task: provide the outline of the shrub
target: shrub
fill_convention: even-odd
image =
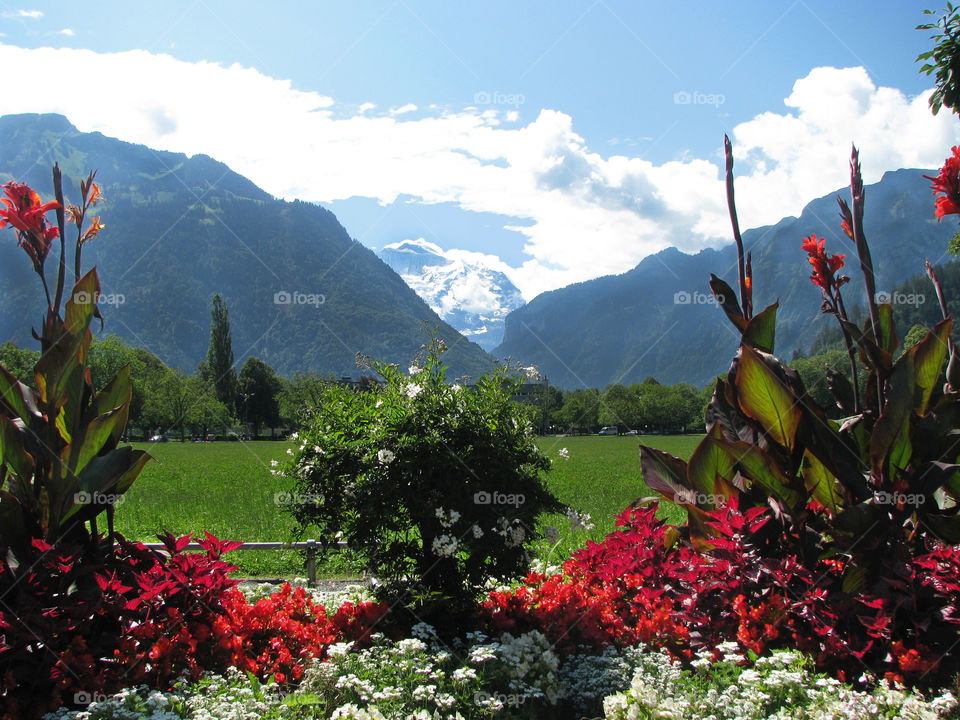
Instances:
[[[562,509],[559,503],[546,488],[542,474],[550,465],[533,442],[523,409],[511,400],[518,380],[503,368],[470,387],[446,383],[442,363],[443,342],[435,339],[405,373],[395,366],[374,364],[385,385],[366,391],[334,386],[326,388],[308,429],[296,438],[299,444],[285,473],[295,482],[291,510],[303,528],[313,523],[331,541],[337,534],[359,553],[379,582],[378,597],[403,602],[417,618],[429,619],[445,635],[457,633],[490,577],[503,582],[523,575],[529,561],[528,547],[535,538],[537,517],[541,512]]]

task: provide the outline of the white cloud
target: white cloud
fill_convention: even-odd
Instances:
[[[672,244],[689,251],[730,241],[719,155],[708,160],[688,158],[658,165],[626,153],[607,157],[592,151],[574,129],[571,116],[548,108],[524,125],[505,110],[471,108],[455,112],[432,106],[419,117],[401,117],[417,108],[411,104],[380,113],[371,102],[354,108],[336,105],[331,97],[292,88],[290,81],[270,78],[252,69],[205,62],[189,63],[141,50],[110,54],[82,50],[42,48],[29,50],[0,44],[0,67],[30,67],[36,76],[51,76],[64,67],[83,68],[85,76],[98,78],[95,97],[82,84],[68,84],[49,94],[41,85],[26,85],[0,97],[0,114],[23,112],[60,112],[84,132],[94,130],[159,149],[213,155],[276,196],[322,202],[363,195],[389,204],[402,194],[424,203],[452,202],[467,210],[509,216],[531,259],[509,274],[528,299],[543,290],[630,268],[645,256]],[[862,68],[818,68],[796,82],[782,112],[767,112],[733,128],[737,158],[737,199],[743,228],[766,224],[800,211],[805,202],[847,184],[850,141],[861,149],[866,182],[874,182],[889,168],[938,166],[958,136],[956,122],[947,111],[934,118],[927,108],[926,95],[909,99],[896,89],[876,87]]]
[[[17,17],[29,19],[39,19],[43,17],[43,12],[39,10],[27,10],[21,9],[16,12]]]
[[[54,33],[61,35],[69,37],[75,36],[75,31],[70,28],[64,28]]]

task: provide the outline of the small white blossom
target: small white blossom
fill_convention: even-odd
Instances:
[[[432,551],[437,555],[441,557],[452,557],[457,551],[458,547],[458,543],[457,539],[449,535],[441,535],[433,539],[432,547]]]
[[[409,376],[414,376],[422,372],[422,368],[421,368],[416,365],[411,365],[408,370]]]
[[[423,389],[421,385],[415,383],[411,383],[406,386],[405,393],[410,399],[417,397]]]
[[[570,455],[568,449],[565,447],[559,450],[558,453],[559,456],[564,459],[569,459]]]
[[[392,462],[395,458],[395,454],[391,450],[387,449],[382,449],[378,451],[377,456],[378,462],[382,464],[388,464]]]
[[[570,524],[571,531],[578,531],[582,530],[587,531],[594,529],[595,525],[590,522],[591,518],[590,514],[582,514],[570,508],[567,512],[567,517]]]

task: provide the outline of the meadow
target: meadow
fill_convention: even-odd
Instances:
[[[262,441],[254,442],[172,443],[136,444],[155,457],[125,496],[116,513],[116,527],[126,538],[155,543],[157,533],[167,530],[177,535],[207,531],[222,539],[249,541],[289,541],[297,526],[283,508],[290,482],[269,472],[272,459],[282,463],[291,444],[285,441]],[[590,514],[595,527],[588,531],[571,532],[565,515],[545,515],[542,523],[558,527],[560,541],[548,560],[557,564],[588,540],[599,541],[614,528],[614,518],[635,498],[652,495],[641,480],[638,446],[641,442],[687,459],[702,436],[698,435],[666,436],[652,435],[615,437],[581,436],[538,438],[538,446],[554,462],[546,481],[560,500],[580,512]],[[285,578],[303,575],[303,554],[294,550],[235,552],[229,559],[238,566],[238,576]],[[358,576],[360,569],[348,549],[328,559],[318,570],[323,577]],[[675,507],[660,510],[671,521],[680,522],[684,519]],[[540,559],[548,555],[549,545],[543,540],[536,546]],[[564,460],[558,452],[565,447],[570,457]],[[302,539],[313,537],[308,531]]]

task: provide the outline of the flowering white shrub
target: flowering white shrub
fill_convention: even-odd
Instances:
[[[540,516],[545,512],[560,512],[565,508],[547,487],[544,475],[551,463],[536,446],[527,418],[528,410],[512,400],[519,379],[505,367],[468,388],[448,386],[442,361],[443,345],[437,339],[408,366],[409,375],[394,365],[369,363],[385,382],[365,390],[327,386],[308,427],[299,433],[291,459],[278,471],[292,482],[292,496],[305,500],[284,505],[302,527],[311,526],[324,537],[340,536],[379,582],[374,593],[394,607],[396,616],[412,623],[426,618],[448,639],[462,633],[488,578],[509,582],[526,574]],[[333,545],[318,549],[322,553],[334,552]]]
[[[662,652],[639,652],[632,659],[633,675],[629,690],[606,697],[603,704],[606,718],[610,720],[638,720],[656,717],[665,720],[787,720],[844,720],[848,718],[900,718],[916,720],[943,718],[956,711],[957,703],[950,691],[930,700],[883,683],[870,693],[853,690],[830,678],[812,673],[810,660],[797,651],[777,651],[756,660],[752,667],[738,665],[732,656],[712,664],[706,652],[693,662],[694,671],[686,671],[664,651]]]

